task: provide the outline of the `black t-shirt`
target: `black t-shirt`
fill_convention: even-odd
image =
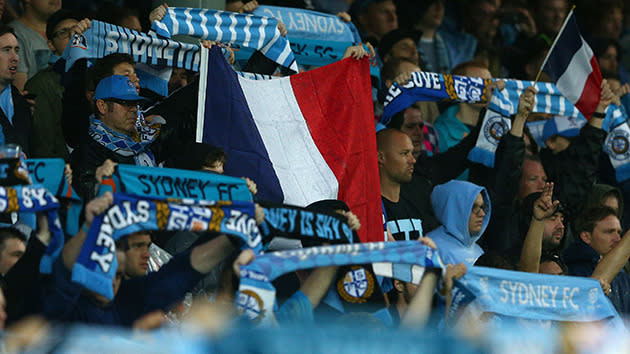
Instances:
[[[415,240],[423,235],[422,220],[421,222],[420,214],[416,208],[404,198],[401,197],[397,203],[392,202],[382,196],[386,222],[395,240]]]

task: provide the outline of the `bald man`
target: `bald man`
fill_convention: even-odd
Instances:
[[[400,193],[401,184],[411,182],[413,175],[415,160],[413,153],[414,146],[408,135],[399,130],[389,128],[377,132],[377,152],[380,180],[380,184],[384,215],[384,219],[394,239],[399,240],[414,240],[423,235],[421,214],[417,208],[404,197]]]

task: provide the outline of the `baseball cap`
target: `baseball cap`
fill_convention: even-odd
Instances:
[[[121,75],[112,75],[101,80],[98,84],[95,91],[94,100],[103,99],[116,99],[126,101],[140,101],[147,99],[138,95],[136,87],[132,81],[126,77]]]
[[[586,121],[584,119],[562,116],[554,116],[546,121],[543,128],[543,132],[542,136],[544,143],[549,138],[556,135],[562,136],[568,138],[574,137],[578,135],[581,128],[585,125]]]

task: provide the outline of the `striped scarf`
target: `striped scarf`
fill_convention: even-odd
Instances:
[[[276,19],[272,18],[217,10],[169,7],[165,16],[161,21],[154,21],[152,28],[158,35],[169,38],[174,35],[189,35],[194,37],[232,44],[241,47],[258,50],[264,55],[275,62],[296,72],[299,70],[287,39],[281,36],[277,27],[278,23]]]

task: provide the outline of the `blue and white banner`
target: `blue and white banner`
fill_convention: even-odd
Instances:
[[[489,97],[488,86],[493,80],[470,77],[452,75],[427,72],[413,72],[408,82],[404,84],[394,83],[389,89],[384,104],[384,111],[379,121],[386,126],[395,114],[404,110],[416,102],[421,101],[451,101],[472,103],[487,102]]]
[[[276,18],[284,23],[288,32],[287,37],[298,64],[308,66],[324,66],[341,59],[347,47],[358,44],[362,41],[354,24],[344,22],[336,15],[301,9],[261,5],[252,13],[256,15]]]
[[[76,61],[83,58],[90,59],[97,59],[113,53],[123,53],[130,54],[137,63],[147,64],[139,67],[139,75],[146,79],[140,81],[140,85],[164,96],[168,94],[167,84],[172,67],[176,67],[194,71],[198,71],[200,59],[199,54],[199,46],[167,39],[159,38],[153,33],[143,33],[99,21],[92,20],[90,28],[82,34],[75,34],[66,48],[62,56],[66,61],[66,70],[69,70]]]
[[[174,35],[186,35],[258,50],[267,57],[281,65],[297,72],[298,68],[288,40],[280,35],[277,20],[273,18],[216,10],[173,7],[168,7],[166,14],[161,21],[154,21],[152,28],[161,36],[169,38]]]
[[[67,212],[64,230],[69,235],[74,235],[78,232],[79,226],[79,219],[83,204],[81,199],[68,182],[65,176],[65,162],[63,159],[49,158],[44,158],[40,159],[26,159],[25,161],[32,181],[36,184],[40,184],[50,192],[54,194],[57,198],[68,199],[70,202],[70,206]]]
[[[201,201],[229,200],[238,201],[252,201],[253,198],[244,179],[215,173],[164,168],[119,164],[116,168],[114,174],[108,178],[104,178],[100,188],[99,194],[109,191],[113,193],[119,192],[139,196],[153,198],[166,198],[187,199]]]
[[[402,241],[398,242],[374,242],[346,245],[316,247],[269,253],[259,256],[249,264],[241,267],[239,291],[236,300],[236,307],[240,313],[251,320],[267,324],[272,323],[275,300],[275,289],[271,283],[275,279],[284,274],[298,270],[336,265],[337,266],[356,264],[380,263],[375,270],[376,275],[399,275],[405,278],[399,280],[411,282],[419,271],[412,272],[398,271],[394,272],[391,267],[387,267],[386,263],[393,263],[405,265],[415,265],[424,268],[442,268],[442,264],[436,251],[417,241]]]
[[[588,278],[528,273],[481,267],[471,267],[461,280],[455,283],[451,306],[457,309],[463,310],[462,316],[477,316],[483,313],[491,313],[496,315],[496,323],[510,319],[577,322],[608,321],[614,326],[623,325],[619,315],[610,301],[604,294],[598,281]],[[450,311],[451,315],[456,311]]]
[[[115,193],[113,204],[108,210],[94,218],[81,251],[73,268],[72,280],[110,299],[114,297],[112,285],[117,266],[115,241],[123,236],[140,231],[191,231],[223,233],[238,239],[242,249],[251,248],[256,254],[261,251],[261,237],[254,216],[254,203],[239,201],[197,202],[188,201],[174,202],[163,200],[140,198],[125,194]]]

